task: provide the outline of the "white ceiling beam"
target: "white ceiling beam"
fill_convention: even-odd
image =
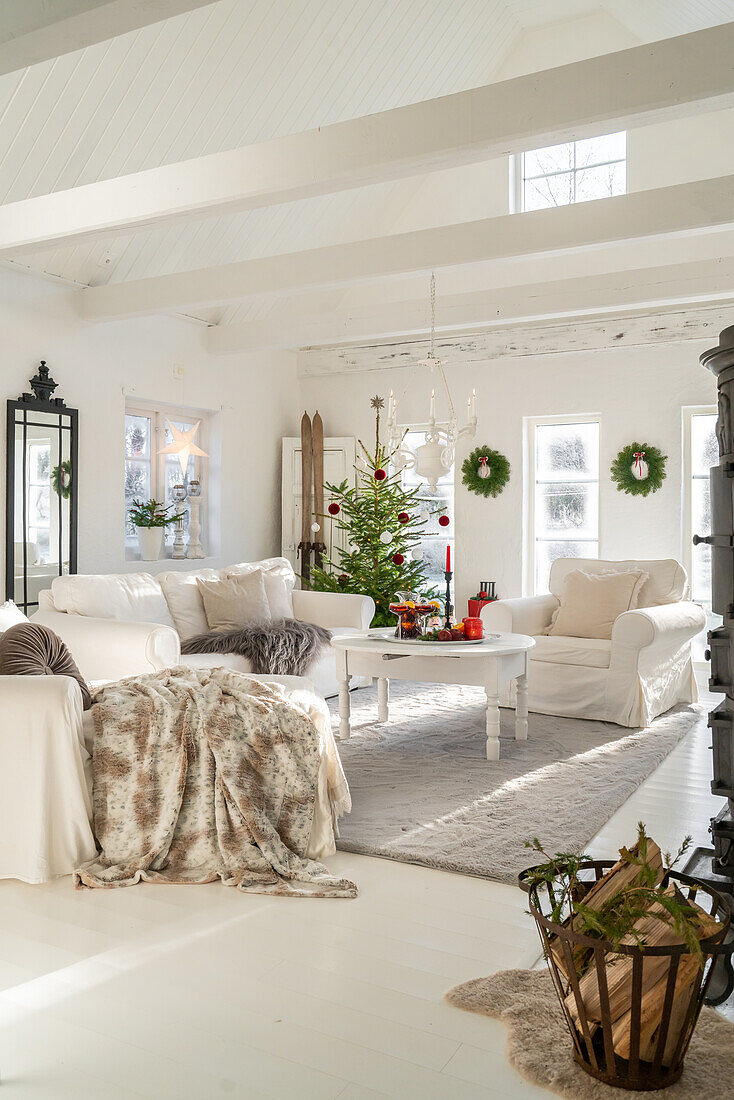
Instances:
[[[713,261],[702,261],[659,266],[627,272],[622,280],[618,272],[493,288],[441,296],[437,331],[443,333],[493,328],[514,323],[604,317],[624,311],[679,309],[682,304],[701,306],[734,306],[734,257]],[[207,347],[211,354],[224,355],[257,350],[302,348],[422,335],[428,330],[430,315],[427,297],[398,300],[394,296],[347,310],[318,308],[315,294],[280,305],[265,321],[210,326],[206,332]]]
[[[339,286],[373,278],[384,278],[517,256],[590,248],[611,242],[713,228],[734,223],[734,175],[560,207],[438,227],[197,270],[84,289],[77,294],[80,316],[99,321],[232,303],[250,297],[295,293],[317,288]]]
[[[543,356],[583,352],[607,352],[620,347],[652,346],[690,341],[716,342],[717,333],[731,321],[731,307],[714,306],[700,307],[693,306],[683,309],[673,307],[643,312],[629,311],[603,319],[591,318],[570,319],[551,322],[524,322],[520,325],[502,326],[483,332],[436,338],[435,352],[450,366],[465,363],[482,364],[486,369],[497,359]],[[303,349],[298,356],[298,373],[302,378],[377,371],[399,368],[410,369],[427,355],[431,345],[424,338],[394,342],[376,342],[360,346]]]
[[[52,59],[156,22],[211,4],[215,0],[7,0],[0,12],[0,75],[19,70],[40,62]]]
[[[0,206],[0,256],[7,258],[33,250],[161,223],[180,216],[257,208],[410,176],[580,137],[584,137],[734,104],[734,27],[731,23],[337,124],[244,147]]]

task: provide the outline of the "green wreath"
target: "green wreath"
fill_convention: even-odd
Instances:
[[[462,464],[462,480],[469,490],[485,497],[495,497],[499,495],[508,481],[511,469],[509,461],[502,453],[485,446],[481,446],[474,449]],[[480,476],[478,470],[484,466],[488,467],[489,475],[485,477]]]
[[[667,456],[656,447],[647,443],[633,442],[621,450],[613,461],[610,471],[612,480],[616,483],[618,491],[633,495],[645,496],[659,489],[666,476],[666,468]],[[632,471],[637,464],[644,473],[643,462],[647,467],[647,476],[639,480]]]
[[[72,471],[70,460],[65,461],[54,467],[51,473],[51,482],[54,491],[64,499],[69,499],[71,489]]]

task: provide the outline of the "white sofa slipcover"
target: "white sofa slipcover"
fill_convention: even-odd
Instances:
[[[552,563],[549,580],[550,594],[536,597],[500,600],[483,607],[482,617],[486,631],[523,633],[533,636],[537,646],[530,652],[529,707],[532,712],[609,721],[627,727],[642,727],[679,702],[695,702],[698,697],[691,656],[691,640],[704,628],[706,620],[703,608],[689,601],[686,571],[675,559],[610,561],[594,559],[562,558]],[[614,623],[611,640],[565,637],[545,634],[559,605],[566,574],[579,569],[592,573],[641,569],[650,574],[640,593],[640,608],[620,614]],[[502,706],[514,706],[514,683],[500,700]]]
[[[207,630],[207,622],[195,578],[216,579],[231,573],[246,573],[260,568],[273,581],[281,580],[282,596],[292,608],[293,618],[315,623],[343,634],[367,629],[374,614],[374,602],[370,597],[346,593],[295,591],[295,575],[289,560],[278,557],[250,563],[239,563],[222,569],[172,570],[155,575],[138,572],[118,575],[73,575],[55,578],[50,589],[39,595],[39,610],[32,618],[52,628],[67,644],[86,680],[109,680],[156,670],[181,663],[196,667],[225,666],[248,674],[253,670],[248,660],[236,655],[180,654],[180,641]],[[326,649],[309,672],[308,679],[320,695],[327,697],[338,694],[334,650]]]

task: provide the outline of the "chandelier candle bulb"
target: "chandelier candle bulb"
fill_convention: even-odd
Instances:
[[[433,388],[431,392],[430,405],[430,420],[433,422],[435,419],[435,391]]]

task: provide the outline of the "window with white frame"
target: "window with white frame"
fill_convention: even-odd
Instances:
[[[550,568],[553,561],[561,557],[597,558],[599,554],[599,422],[596,417],[582,418],[545,418],[526,421],[528,457],[526,516],[527,541],[526,550],[526,590],[532,594],[547,594]]]
[[[510,158],[511,184],[511,207],[514,212],[535,210],[618,195],[626,193],[626,131],[570,142],[525,152]]]
[[[427,567],[426,586],[436,588],[443,593],[445,589],[445,579],[444,575],[447,544],[451,547],[452,564],[454,560],[454,468],[453,466],[437,481],[437,492],[432,492],[424,479],[417,476],[414,470],[404,470],[402,480],[405,489],[419,489],[420,510],[428,516],[420,544],[423,561]],[[425,429],[415,427],[407,431],[404,441],[413,452],[424,443]],[[446,514],[451,522],[446,528],[438,524],[440,514]]]
[[[193,478],[203,482],[205,470],[200,457],[190,456],[184,476],[177,455],[161,455],[159,451],[173,441],[169,423],[184,431],[201,422],[195,442],[203,450],[207,451],[207,415],[189,409],[158,407],[141,403],[128,403],[126,407],[124,440],[125,452],[125,549],[133,554],[137,549],[137,536],[128,516],[132,501],[154,499],[167,505],[173,504],[172,489],[177,484],[187,485]],[[171,526],[166,528],[165,540],[167,547],[173,544],[174,530]],[[187,510],[184,520],[184,531],[188,527],[189,515]]]
[[[721,625],[723,619],[712,612],[711,574],[711,546],[701,543],[694,547],[692,540],[694,534],[705,536],[711,534],[711,509],[709,473],[711,466],[718,464],[719,454],[715,429],[717,416],[715,406],[685,407],[683,411],[684,453],[684,536],[683,557],[689,576],[692,600],[702,605],[707,615],[707,627],[693,640],[693,656],[695,661],[703,662],[707,631]]]

